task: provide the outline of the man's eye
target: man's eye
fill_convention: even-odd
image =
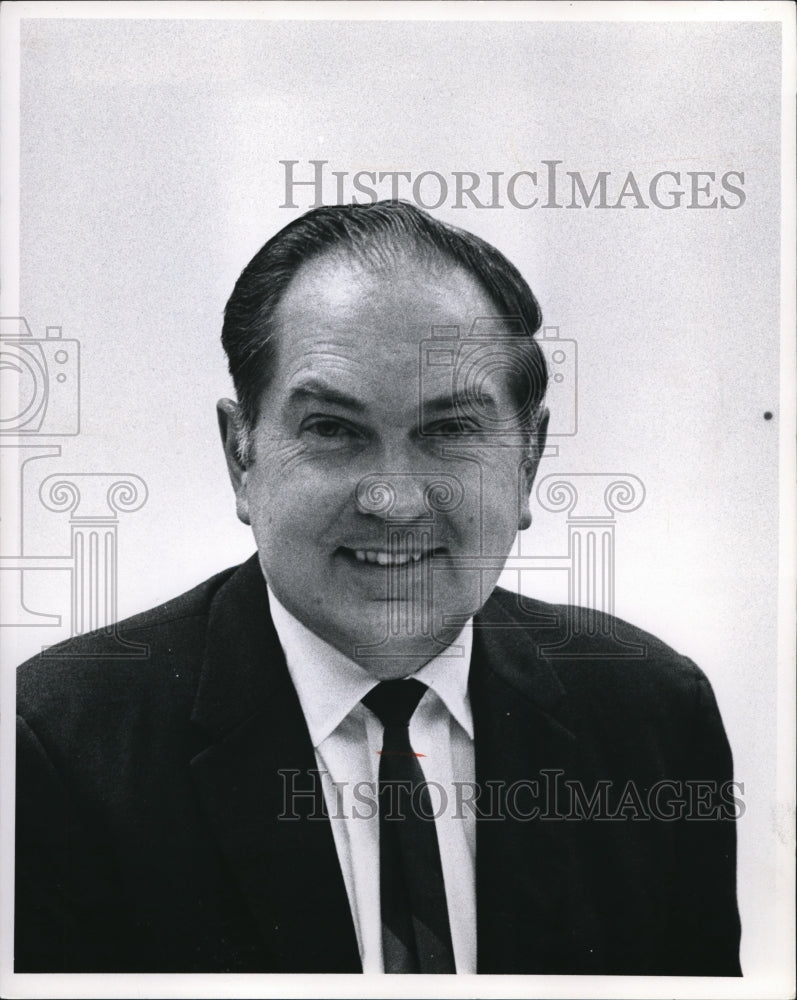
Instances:
[[[474,421],[464,418],[453,418],[448,420],[438,422],[429,429],[432,434],[443,436],[455,436],[479,433],[480,429],[479,425]]]
[[[353,429],[338,421],[330,418],[316,418],[305,423],[303,430],[311,434],[324,439],[343,439],[354,436]]]

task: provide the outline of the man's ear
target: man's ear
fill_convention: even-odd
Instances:
[[[521,466],[519,480],[519,530],[525,530],[530,526],[532,518],[530,507],[530,497],[540,460],[546,443],[549,415],[547,408],[542,407],[538,413],[529,435],[526,455]]]
[[[225,398],[218,401],[217,406],[218,423],[226,460],[228,471],[236,499],[236,512],[239,519],[245,524],[250,524],[247,484],[249,457],[248,453],[249,449],[248,432],[243,419],[239,405],[229,399]]]

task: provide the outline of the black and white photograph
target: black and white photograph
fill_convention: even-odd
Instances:
[[[794,995],[795,711],[795,8],[789,3],[306,2],[19,3],[0,10],[0,238],[0,750],[0,981],[6,997],[455,996],[787,998]]]

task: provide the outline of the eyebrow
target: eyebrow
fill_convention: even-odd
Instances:
[[[364,413],[368,408],[362,401],[351,395],[329,385],[321,379],[307,378],[290,389],[289,402],[311,400],[339,406],[357,413]],[[492,394],[483,391],[479,393],[467,392],[442,395],[429,400],[420,400],[420,407],[425,416],[459,410],[466,411],[474,407],[482,410],[487,409],[493,412],[498,412],[498,403]]]
[[[432,414],[454,410],[468,411],[470,409],[498,411],[498,403],[492,394],[483,391],[479,393],[473,392],[466,392],[440,396],[429,400],[421,400],[421,406],[424,414]]]
[[[299,383],[290,390],[289,397],[290,402],[308,399],[339,406],[360,413],[365,412],[366,408],[365,404],[357,398],[337,389],[318,379],[310,378]]]

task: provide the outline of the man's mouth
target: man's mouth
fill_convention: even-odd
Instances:
[[[442,548],[412,551],[407,550],[397,551],[389,551],[385,549],[355,549],[343,547],[342,552],[359,563],[377,565],[382,567],[399,566],[415,563],[442,553]]]

